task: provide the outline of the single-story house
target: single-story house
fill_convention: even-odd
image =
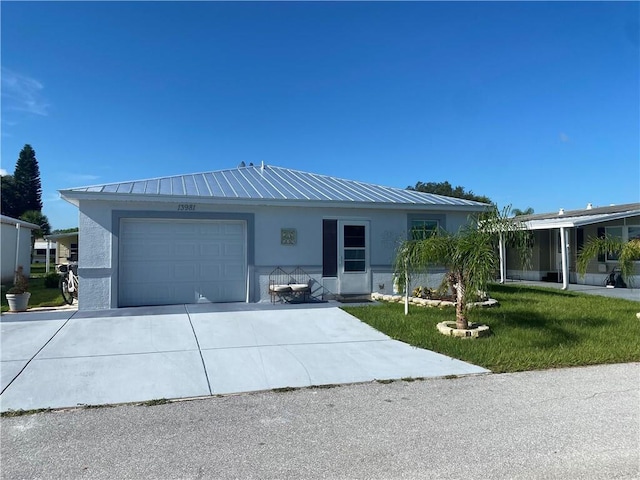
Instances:
[[[616,237],[625,242],[634,239],[640,238],[640,203],[593,207],[590,203],[585,209],[565,211],[561,209],[557,212],[514,217],[523,223],[533,236],[533,248],[532,269],[522,270],[515,254],[507,249],[506,264],[507,278],[563,283],[563,288],[567,288],[570,283],[602,286],[611,272],[617,265],[617,258],[609,254],[603,255],[589,263],[585,276],[580,276],[576,270],[577,255],[585,241],[591,237],[601,237],[605,235]],[[637,265],[635,273],[632,279],[634,285],[640,285],[640,269]]]
[[[263,164],[218,171],[60,190],[62,198],[79,207],[80,245],[78,268],[80,280],[79,307],[84,310],[150,305],[210,302],[257,302],[270,300],[270,275],[295,271],[298,278],[302,272],[324,297],[392,291],[393,262],[398,241],[407,238],[408,231],[441,228],[455,232],[468,221],[468,215],[485,210],[488,205],[478,202],[359,182]]]
[[[22,266],[24,275],[29,277],[31,265],[31,237],[34,230],[40,229],[40,226],[27,222],[9,217],[4,215],[0,215],[1,255],[0,261],[1,265],[1,283],[12,283],[14,279],[14,275],[18,266]]]
[[[45,239],[48,244],[50,249],[55,252],[54,261],[54,265],[64,265],[70,262],[77,262],[78,258],[79,242],[78,240],[79,236],[78,232],[71,232],[69,233],[56,233],[45,236]]]
[[[34,243],[32,259],[33,259],[33,263],[46,263],[48,253],[50,262],[55,260],[56,244],[52,242],[42,238],[37,238]]]

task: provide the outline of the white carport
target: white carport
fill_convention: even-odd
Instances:
[[[72,252],[71,246],[74,242],[77,246],[79,233],[76,230],[75,232],[61,233],[56,233],[44,236],[44,240],[47,242],[46,249],[46,273],[49,273],[51,269],[50,258],[52,247],[55,246],[55,264],[68,263],[68,257]]]
[[[568,289],[569,281],[569,244],[568,233],[570,228],[583,227],[589,225],[598,224],[614,220],[627,218],[632,215],[636,215],[640,214],[640,209],[635,209],[612,213],[605,213],[583,214],[574,216],[571,211],[565,213],[562,209],[552,218],[544,218],[534,219],[535,215],[522,218],[522,223],[526,229],[531,231],[540,230],[559,230],[561,246],[561,266],[563,290]],[[501,283],[504,283],[506,276],[506,258],[504,245],[501,238],[500,247],[500,263]]]

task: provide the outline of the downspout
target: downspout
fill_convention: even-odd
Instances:
[[[14,271],[15,273],[18,269],[19,263],[20,243],[20,235],[21,227],[19,223],[16,223],[17,232],[16,243],[16,250],[15,261]]]
[[[560,227],[561,247],[562,274],[563,279],[563,283],[562,290],[567,290],[569,285],[568,262],[568,253],[567,232],[565,227]]]

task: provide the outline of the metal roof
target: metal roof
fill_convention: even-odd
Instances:
[[[570,210],[564,211],[562,208],[560,211],[556,212],[537,214],[525,215],[514,217],[519,220],[524,221],[551,219],[557,218],[560,219],[565,219],[571,217],[589,216],[594,215],[631,212],[640,210],[640,203],[627,203],[629,204],[611,205],[600,207],[592,207],[590,206],[584,209]]]
[[[311,201],[354,203],[373,203],[450,206],[487,207],[483,203],[421,192],[360,182],[273,166],[261,165],[256,166],[250,165],[233,169],[124,182],[75,188],[59,191],[66,200],[85,198],[135,199],[149,200],[155,197],[194,197],[199,200],[212,199],[232,199],[261,200],[264,204],[273,201]]]
[[[518,220],[522,221],[529,230],[539,230],[565,227],[576,227],[636,216],[640,215],[640,203],[633,203],[614,206],[591,208],[580,210],[533,215],[514,217]]]
[[[0,223],[8,224],[15,226],[20,225],[20,227],[28,228],[33,230],[37,230],[41,228],[40,226],[35,224],[31,223],[18,219],[3,215],[0,215]]]

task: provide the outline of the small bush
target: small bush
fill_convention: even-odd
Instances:
[[[14,285],[6,292],[9,294],[23,294],[29,291],[29,283],[27,278],[23,272],[23,266],[19,266],[15,272],[14,281]]]
[[[57,288],[59,284],[60,274],[53,272],[48,273],[44,278],[44,284],[45,288]]]

